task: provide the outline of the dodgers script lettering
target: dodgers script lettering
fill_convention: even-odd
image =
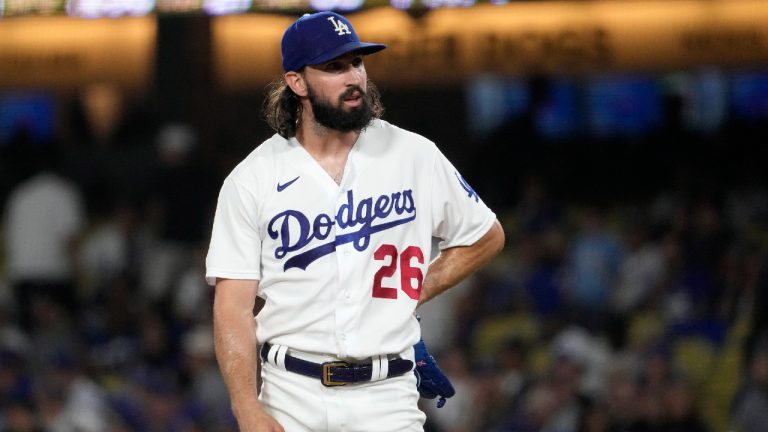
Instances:
[[[267,227],[269,236],[281,244],[274,251],[275,259],[283,259],[290,253],[302,250],[314,240],[325,240],[331,235],[333,226],[343,229],[359,227],[356,231],[344,233],[325,243],[292,256],[285,262],[284,271],[294,267],[304,270],[314,261],[335,251],[338,245],[352,243],[357,251],[364,251],[369,247],[371,235],[414,220],[416,216],[416,209],[411,189],[375,197],[367,197],[356,202],[353,191],[348,191],[346,200],[338,209],[335,215],[320,213],[312,219],[300,211],[291,209],[280,212],[271,219]],[[390,218],[393,214],[398,218]]]

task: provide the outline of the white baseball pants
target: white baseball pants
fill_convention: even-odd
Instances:
[[[261,374],[262,378],[262,386],[259,398],[265,409],[285,428],[286,432],[394,432],[415,431],[422,432],[426,416],[417,406],[419,394],[416,388],[416,378],[412,372],[399,376],[378,381],[349,384],[342,386],[326,387],[317,379],[287,371],[269,362],[262,362]],[[309,357],[304,353],[291,355],[319,363],[334,360],[331,358]],[[413,349],[403,353],[403,357],[413,361]]]

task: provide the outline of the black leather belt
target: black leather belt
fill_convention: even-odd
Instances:
[[[339,361],[316,363],[297,358],[286,354],[285,359],[285,370],[318,379],[326,386],[341,386],[350,383],[356,383],[370,381],[373,373],[373,366],[369,363],[351,363]],[[388,359],[388,371],[387,378],[401,375],[412,370],[413,362],[409,360],[400,358]],[[260,352],[262,359],[266,362],[271,346],[266,342],[262,347]]]

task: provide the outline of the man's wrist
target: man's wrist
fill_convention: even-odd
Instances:
[[[234,399],[231,404],[232,411],[236,418],[240,418],[242,414],[243,415],[251,415],[255,412],[263,412],[264,408],[258,399],[258,397],[247,396]]]

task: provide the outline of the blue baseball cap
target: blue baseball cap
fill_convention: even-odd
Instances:
[[[363,54],[371,54],[383,50],[387,45],[361,42],[350,22],[344,17],[334,12],[326,11],[312,14],[305,14],[287,28],[281,41],[282,59],[282,64],[284,71],[297,71],[307,65],[321,64],[343,55],[352,51],[357,51]]]

